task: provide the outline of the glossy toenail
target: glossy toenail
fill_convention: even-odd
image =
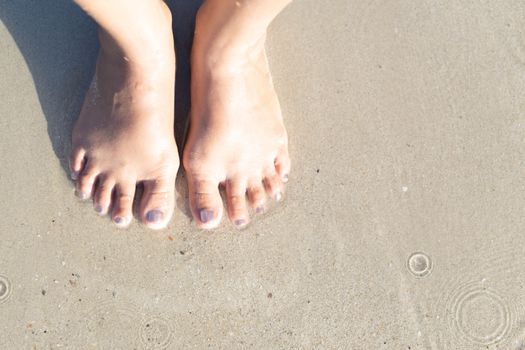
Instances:
[[[240,227],[244,226],[246,224],[246,220],[244,219],[239,219],[234,221],[235,226]]]
[[[163,217],[163,212],[159,210],[150,210],[146,215],[146,220],[149,222],[156,222],[160,221]]]
[[[213,210],[205,209],[200,209],[199,212],[200,219],[202,223],[206,223],[214,219],[214,214]]]
[[[282,194],[281,192],[277,192],[274,197],[276,201],[280,201],[282,198]]]
[[[115,217],[114,220],[115,223],[118,224],[122,224],[124,221],[125,220],[121,217]]]
[[[103,210],[102,206],[98,205],[95,206],[95,211],[100,214],[104,211]]]
[[[79,172],[77,171],[72,171],[70,174],[70,178],[73,180],[77,180],[79,175]]]
[[[264,206],[260,206],[256,208],[256,213],[259,214],[264,213]]]

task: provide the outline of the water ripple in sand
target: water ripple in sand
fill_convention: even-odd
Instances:
[[[142,319],[142,315],[139,309],[132,303],[107,301],[100,303],[90,310],[88,312],[86,319],[87,320],[85,337],[88,343],[93,342],[98,345],[135,347],[138,343],[129,335],[138,333],[129,330],[136,329]]]
[[[132,303],[121,301],[103,301],[87,312],[86,318],[86,326],[82,331],[81,337],[87,344],[95,344],[98,346],[108,346],[120,348],[156,349],[165,349],[169,347],[173,340],[173,336],[169,321],[160,315],[153,315],[143,311],[136,305]]]
[[[8,278],[4,276],[0,275],[0,303],[7,301],[11,294],[11,284]]]
[[[141,343],[145,349],[167,349],[172,342],[172,332],[170,328],[169,322],[161,317],[156,316],[154,317],[147,318],[142,322],[139,335]]]
[[[495,242],[488,244],[479,251],[479,256],[484,258],[481,262],[475,264],[466,262],[458,268],[454,276],[449,279],[435,292],[439,293],[433,298],[436,302],[431,313],[433,317],[430,321],[428,333],[436,349],[467,349],[490,348],[513,349],[520,344],[520,331],[523,327],[519,322],[525,315],[525,302],[520,281],[524,278],[522,270],[517,262],[520,255],[519,242]]]
[[[420,252],[412,253],[407,260],[407,268],[414,276],[419,277],[423,277],[427,276],[431,273],[432,269],[432,261],[428,255],[424,253]]]
[[[502,345],[509,340],[517,318],[517,307],[509,300],[504,297],[499,291],[487,286],[483,282],[471,281],[457,284],[451,291],[450,288],[443,298],[439,301],[435,326],[438,330],[439,349],[472,349],[494,345]]]
[[[490,345],[498,342],[506,336],[511,328],[512,324],[512,317],[509,307],[509,303],[502,298],[496,291],[489,289],[478,283],[460,285],[451,297],[447,306],[451,311],[449,319],[449,327],[453,333],[480,345]]]

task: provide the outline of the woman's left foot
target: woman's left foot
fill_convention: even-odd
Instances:
[[[243,48],[214,45],[220,41],[213,37],[218,34],[210,26],[202,8],[197,17],[197,24],[192,55],[192,109],[190,119],[190,129],[183,156],[183,162],[188,178],[190,206],[197,225],[202,228],[213,228],[219,224],[223,211],[223,205],[218,186],[224,185],[228,217],[237,228],[243,228],[250,222],[249,206],[257,213],[264,212],[267,195],[277,201],[281,200],[290,169],[287,141],[287,133],[283,123],[280,105],[274,89],[264,48],[264,35],[254,44]]]

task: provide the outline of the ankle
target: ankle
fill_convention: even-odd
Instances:
[[[157,2],[151,2],[148,8],[144,9],[143,20],[147,24],[139,26],[129,23],[129,20],[123,21],[115,21],[111,22],[111,26],[104,26],[100,25],[99,30],[100,53],[102,57],[116,64],[141,65],[161,64],[165,62],[173,65],[174,55],[174,47],[171,22],[172,23],[171,13],[167,6],[161,1]]]
[[[246,19],[234,16],[229,16],[214,12],[215,8],[207,7],[203,5],[197,14],[196,25],[192,55],[193,63],[201,67],[207,67],[216,71],[225,70],[238,69],[239,66],[248,65],[258,62],[263,55],[265,46],[267,23],[262,21],[252,21],[253,23],[246,24]],[[208,0],[205,5],[210,3]]]
[[[100,57],[110,64],[127,66],[131,68],[136,67],[149,67],[156,65],[164,67],[167,65],[174,65],[175,56],[173,42],[159,40],[156,42],[149,42],[140,38],[136,38],[134,40],[128,39],[118,41],[112,37],[102,29],[99,29]]]

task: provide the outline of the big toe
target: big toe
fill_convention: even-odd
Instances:
[[[166,227],[173,214],[174,206],[174,199],[175,195],[174,191],[175,185],[175,175],[154,180],[144,181],[144,191],[141,202],[141,208],[140,212],[142,222],[150,228],[155,229],[161,229]]]
[[[188,183],[189,191],[189,200],[192,213],[198,227],[206,229],[209,229],[217,227],[221,221],[223,209],[222,200],[219,192],[218,181],[207,179],[199,179],[189,175]]]

